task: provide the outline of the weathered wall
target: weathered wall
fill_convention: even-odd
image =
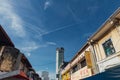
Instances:
[[[14,70],[14,67],[16,66],[14,66],[17,60],[18,54],[19,54],[19,50],[16,49],[12,47],[5,47],[5,48],[2,53],[0,60],[0,70],[3,71],[10,71]]]

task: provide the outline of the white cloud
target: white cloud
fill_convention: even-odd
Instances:
[[[39,48],[46,47],[50,45],[56,45],[56,43],[52,42],[47,42],[44,44],[39,44],[38,46],[37,42],[34,42],[36,41],[30,39],[30,37],[31,33],[35,33],[32,35],[36,35],[34,37],[37,35],[41,35],[42,33],[46,33],[46,31],[45,31],[39,27],[34,25],[34,24],[29,23],[28,25],[28,23],[24,23],[22,19],[16,12],[16,9],[19,9],[15,7],[16,4],[11,0],[0,0],[1,1],[0,4],[0,24],[2,24],[4,28],[4,24],[5,25],[7,26],[5,27],[7,31],[10,35],[15,36],[14,38],[14,42],[15,40],[17,43],[15,44],[21,51],[22,52],[26,54],[27,56],[31,56],[32,51],[33,51]],[[51,5],[51,1],[49,0],[47,1],[46,1],[44,5],[44,9],[46,9]],[[30,34],[27,32],[23,26],[27,27],[26,28],[30,30]],[[42,39],[42,36],[39,36],[39,38],[37,36],[37,40],[38,39]],[[19,36],[21,40],[18,40],[18,38]],[[32,7],[29,3],[29,7],[31,6]],[[25,0],[27,1],[29,2],[29,0]],[[20,43],[17,42],[21,41]],[[27,6],[26,8],[28,8]],[[25,5],[24,6],[25,8]]]
[[[44,4],[44,10],[45,10],[51,6],[51,2],[50,1],[46,1]]]
[[[27,56],[30,56],[32,51],[33,51],[39,48],[40,46],[35,43],[36,42],[32,41],[27,42],[27,41],[23,43],[21,49],[26,55],[27,53]]]
[[[23,46],[22,50],[27,52],[37,49],[39,46],[34,42],[25,42],[24,44],[24,48]]]
[[[56,45],[56,43],[52,42],[47,42],[44,44],[39,44],[39,46],[36,42],[32,41],[24,41],[19,48],[23,51],[21,52],[24,52],[28,57],[31,56],[31,52],[38,49],[39,48],[48,47],[50,45]]]
[[[51,33],[55,32],[66,29],[72,27],[77,24],[79,23],[73,23],[75,24],[70,24],[63,26],[58,26],[60,27],[50,31],[47,31],[38,36],[39,37],[50,34]]]
[[[28,57],[31,56],[31,53],[26,53]]]
[[[47,66],[46,69],[47,70],[48,70]]]
[[[20,17],[16,14],[14,9],[12,5],[12,0],[11,2],[7,0],[1,0],[0,5],[0,19],[1,17],[0,22],[2,25],[7,25],[7,26],[12,32],[11,33],[16,36],[22,37],[26,35],[24,34],[26,34],[24,29],[22,25],[22,21]]]
[[[53,46],[58,45],[54,42],[47,42],[48,45],[55,45]]]

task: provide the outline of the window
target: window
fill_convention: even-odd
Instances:
[[[111,55],[115,53],[115,50],[113,45],[111,39],[107,40],[107,41],[103,43],[103,47],[106,55],[107,56]]]
[[[56,78],[59,78],[59,74],[56,74]]]
[[[72,69],[72,73],[76,72],[78,69],[77,65],[75,65]]]
[[[81,68],[85,67],[86,65],[86,59],[85,59],[81,61]]]
[[[81,62],[79,62],[78,67],[78,69],[81,69]]]
[[[85,57],[79,62],[78,67],[78,69],[80,69],[86,66],[87,65]]]

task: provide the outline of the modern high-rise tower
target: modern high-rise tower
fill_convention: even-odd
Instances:
[[[60,65],[63,63],[64,59],[64,48],[62,47],[58,48],[56,50],[56,80],[59,80],[60,78]]]

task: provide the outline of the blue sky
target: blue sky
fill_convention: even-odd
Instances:
[[[41,73],[41,71],[46,70],[50,72],[50,77],[53,78],[55,77],[55,66],[56,48],[59,47],[64,47],[65,49],[65,60],[68,61],[72,58],[87,40],[89,36],[91,36],[104,22],[120,5],[120,0],[0,0],[0,23],[6,31],[12,40],[16,47],[20,49],[27,57],[35,69],[38,73]]]

